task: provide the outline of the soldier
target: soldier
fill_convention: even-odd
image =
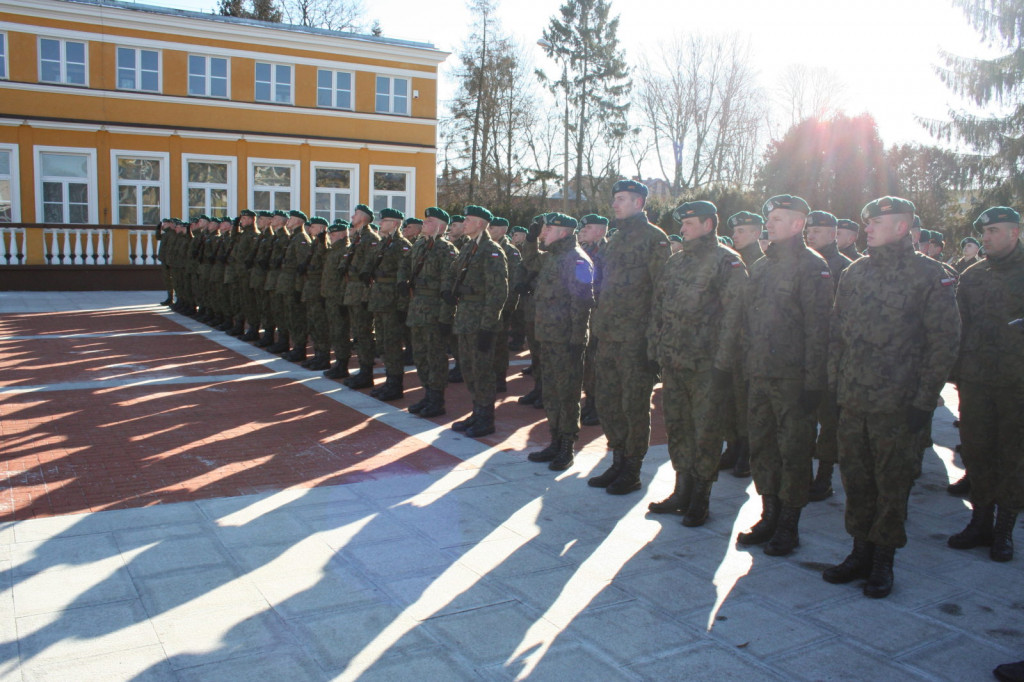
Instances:
[[[649,191],[641,182],[621,180],[614,184],[612,206],[618,230],[610,240],[606,252],[601,293],[593,318],[592,332],[597,338],[597,407],[613,458],[611,466],[602,474],[588,480],[588,486],[605,488],[609,494],[621,495],[640,489],[640,469],[649,446],[650,430],[650,400],[658,369],[648,358],[645,335],[649,321],[652,293],[670,252],[667,234],[648,222],[643,210]]]
[[[851,262],[858,259],[862,254],[856,249],[856,243],[859,233],[859,224],[853,220],[845,219],[838,219],[837,224],[837,243],[840,253],[847,257]]]
[[[960,258],[951,266],[956,270],[958,274],[961,274],[972,265],[983,260],[979,255],[981,244],[975,237],[969,236],[962,239],[960,243]]]
[[[826,392],[817,411],[818,428],[816,441],[814,447],[814,458],[818,460],[818,469],[809,489],[808,501],[821,501],[833,495],[832,478],[835,465],[838,461],[837,424],[837,408],[834,394]],[[838,232],[838,220],[831,214],[825,211],[812,211],[808,214],[805,238],[807,245],[824,258],[828,264],[833,284],[833,293],[838,287],[842,273],[852,261],[840,253],[837,240]]]
[[[409,241],[403,236],[400,226],[405,217],[403,213],[393,208],[383,208],[379,216],[379,227],[380,241],[363,262],[359,277],[362,283],[369,287],[368,298],[368,310],[373,316],[374,329],[386,370],[386,380],[384,385],[370,392],[372,396],[384,401],[392,401],[401,398],[404,392],[404,367],[403,358],[404,326],[402,312],[407,307],[408,298],[399,296],[397,284],[399,268],[411,248]]]
[[[255,226],[257,237],[250,253],[248,262],[249,272],[249,310],[247,317],[251,315],[249,332],[241,338],[246,341],[254,341],[261,346],[271,345],[273,332],[267,306],[265,287],[268,269],[268,263],[274,235],[270,227],[273,214],[269,211],[261,210],[256,212]],[[260,328],[265,329],[264,336],[260,336]],[[269,332],[270,338],[268,342],[264,342]]]
[[[528,234],[528,229],[525,227],[516,225],[512,227],[510,231],[512,244],[517,248],[521,250]]]
[[[824,259],[805,245],[802,235],[810,208],[804,199],[783,194],[767,200],[762,210],[771,242],[763,257],[750,267],[750,290],[745,299],[745,356],[750,385],[748,395],[748,427],[753,478],[763,506],[762,517],[748,532],[738,534],[738,542],[744,545],[767,543],[764,553],[774,556],[788,556],[799,544],[798,526],[801,510],[807,503],[816,410],[826,387],[826,366],[828,335],[828,318],[833,296],[831,274]]]
[[[486,208],[472,205],[466,207],[465,230],[466,242],[449,273],[450,284],[445,284],[441,295],[447,304],[457,306],[453,331],[459,336],[459,355],[463,368],[463,377],[473,397],[474,410],[471,416],[452,425],[452,429],[476,438],[495,432],[494,413],[496,391],[493,368],[494,343],[496,335],[504,329],[500,314],[508,296],[508,269],[504,250],[490,238],[486,228],[494,216]]]
[[[413,344],[411,328],[407,325],[408,303],[409,296],[401,297],[404,305],[401,309],[404,352],[403,361],[404,366],[411,366],[415,364]],[[424,221],[411,215],[404,222],[401,228],[403,236],[414,246],[421,236]],[[412,248],[404,254],[403,265],[408,269],[412,252]]]
[[[519,297],[519,304],[524,313],[524,328],[530,352],[531,365],[523,371],[524,375],[530,374],[535,382],[532,390],[517,399],[518,404],[531,406],[537,409],[544,409],[543,398],[543,372],[541,344],[535,337],[535,320],[536,314],[534,293],[533,289],[538,272],[527,270],[520,261],[511,277],[515,282],[514,287]],[[546,216],[542,214],[534,217],[528,230],[527,239],[535,242],[539,237]]]
[[[233,325],[231,318],[230,306],[226,292],[228,287],[225,283],[226,266],[232,239],[232,218],[223,215],[217,222],[217,237],[210,261],[211,265],[209,273],[209,289],[211,293],[214,316],[209,325],[220,331],[228,331]]]
[[[515,274],[522,259],[521,254],[508,237],[509,221],[502,217],[495,217],[488,227],[488,232],[493,241],[502,248],[505,253],[510,279],[508,297],[503,308],[502,317],[503,330],[497,334],[495,341],[495,355],[493,364],[495,373],[496,391],[502,393],[507,392],[507,374],[509,366],[509,336],[511,331],[512,315],[518,304],[519,297],[515,290]]]
[[[1024,334],[1024,252],[1020,242],[1020,214],[1010,207],[994,207],[983,211],[973,225],[981,232],[987,259],[965,270],[956,294],[963,323],[959,358],[953,374],[960,394],[961,453],[970,482],[971,521],[963,531],[949,538],[948,545],[958,550],[988,545],[991,560],[1002,562],[1013,558],[1013,531],[1018,514],[1024,506],[1024,428],[1024,354],[1021,350]]]
[[[574,445],[580,429],[580,395],[582,391],[584,355],[589,333],[590,312],[594,305],[593,292],[594,266],[580,246],[574,233],[578,224],[575,219],[560,213],[547,214],[540,239],[545,251],[539,252],[536,238],[524,242],[524,267],[538,273],[535,284],[535,335],[543,345],[548,363],[545,408],[551,441],[546,448],[528,455],[529,461],[548,462],[550,471],[567,470],[574,463]]]
[[[368,288],[359,277],[378,242],[377,226],[372,223],[374,216],[373,211],[364,204],[358,204],[354,210],[349,234],[351,243],[343,261],[342,270],[346,277],[345,304],[349,311],[349,317],[355,350],[358,358],[359,371],[343,380],[343,384],[353,389],[372,388],[374,383],[373,368],[375,355],[373,321],[373,317],[368,308]]]
[[[913,223],[910,232],[914,249],[920,252],[921,236],[923,225],[920,216],[915,214],[913,218]]]
[[[942,255],[944,248],[944,235],[941,231],[932,230],[929,238],[930,248],[929,256],[936,260],[941,261]]]
[[[595,268],[594,289],[595,302],[599,300],[605,254],[607,246],[608,218],[595,214],[587,214],[581,220],[581,226],[578,237],[580,246],[587,254]],[[588,426],[600,425],[600,418],[596,407],[595,368],[597,345],[595,336],[591,334],[589,338],[585,356],[583,387],[585,397],[581,412],[581,424]]]
[[[323,280],[323,274],[327,253],[327,219],[315,215],[310,221],[309,234],[313,240],[312,249],[304,265],[300,264],[300,272],[305,278],[301,292],[302,301],[306,307],[306,312],[314,353],[313,357],[302,363],[303,367],[315,371],[330,369],[330,339],[325,300],[321,293]]]
[[[278,276],[276,292],[288,323],[286,333],[291,350],[282,352],[282,358],[294,362],[300,362],[306,358],[306,348],[308,333],[308,321],[306,317],[305,308],[301,303],[301,278],[298,271],[300,263],[305,263],[310,252],[312,240],[304,228],[308,218],[301,210],[291,210],[285,227],[292,233],[283,254],[280,272]]]
[[[676,234],[672,234],[668,236],[671,256],[682,251],[684,246],[683,239],[680,235]]]
[[[522,352],[525,348],[526,341],[525,318],[520,295],[515,291],[519,302],[511,314],[509,342],[509,351],[516,353]],[[527,228],[522,226],[513,226],[509,232],[512,245],[521,252],[523,244],[528,233]],[[517,276],[521,269],[516,268],[510,271],[510,282],[518,282]]]
[[[267,352],[280,353],[290,350],[288,335],[289,320],[288,310],[277,293],[277,283],[280,276],[287,247],[291,239],[291,232],[288,226],[289,215],[281,210],[275,210],[271,220],[271,228],[275,235],[270,248],[265,289],[268,298],[269,310],[268,332],[271,343],[267,345]],[[278,339],[274,343],[275,331]],[[265,345],[262,340],[260,345]]]
[[[739,254],[719,242],[716,233],[718,222],[717,207],[707,200],[683,203],[673,212],[685,242],[683,251],[670,257],[657,284],[647,334],[648,353],[661,369],[664,411],[669,453],[675,474],[675,488],[667,499],[649,504],[649,510],[656,513],[683,512],[683,526],[694,527],[703,525],[708,517],[710,493],[717,475],[721,450],[721,432],[715,418],[731,397],[730,391],[740,334],[743,297],[747,276]]]
[[[426,209],[420,239],[413,245],[410,258],[404,260],[398,276],[399,295],[409,300],[406,322],[411,331],[417,373],[425,392],[424,398],[408,407],[409,412],[427,418],[445,415],[445,391],[448,381],[448,357],[447,348],[451,334],[454,309],[441,299],[441,288],[457,257],[455,247],[443,235],[449,224],[449,215],[437,206]]]
[[[349,376],[348,365],[352,344],[348,309],[344,306],[345,280],[342,270],[350,244],[348,237],[349,222],[337,218],[327,230],[328,237],[327,252],[322,275],[321,294],[324,298],[331,348],[334,352],[335,360],[333,365],[323,373],[327,379],[341,379]]]
[[[200,307],[197,321],[204,323],[210,323],[215,319],[213,290],[209,287],[210,272],[212,265],[213,256],[217,241],[219,221],[207,216],[200,216],[199,224],[202,231],[202,237],[197,241],[198,251],[198,264],[195,289]]]
[[[251,295],[250,280],[250,270],[253,266],[253,260],[258,241],[258,236],[255,225],[256,213],[248,209],[244,209],[239,216],[238,222],[239,228],[234,237],[234,241],[229,253],[225,281],[230,277],[232,281],[231,297],[234,316],[233,328],[227,332],[231,335],[241,337],[247,341],[257,338],[260,322],[258,314],[255,310],[255,298]],[[247,320],[249,324],[249,330],[244,329]]]
[[[173,273],[168,261],[168,248],[173,240],[173,220],[169,218],[162,218],[155,230],[155,238],[158,243],[157,258],[161,265],[161,273],[167,296],[159,305],[171,306],[174,300],[174,292]]]
[[[878,599],[889,595],[893,582],[892,568],[895,549],[906,544],[905,522],[908,498],[920,465],[912,444],[929,419],[941,389],[956,358],[961,324],[955,300],[954,281],[939,264],[915,254],[909,233],[913,223],[914,205],[905,199],[884,196],[867,204],[862,212],[869,252],[846,269],[837,293],[830,327],[829,388],[838,395],[840,472],[847,497],[845,518],[846,530],[853,538],[853,551],[841,563],[825,570],[822,577],[830,583],[846,583],[866,577],[864,595]]]
[[[199,284],[199,254],[202,249],[202,241],[205,237],[205,229],[200,228],[200,216],[192,218],[187,229],[187,247],[184,252],[185,262],[185,279],[188,283],[186,288],[189,294],[186,307],[184,313],[190,317],[199,318],[200,294],[197,288]],[[205,226],[205,221],[201,224]]]
[[[448,238],[456,248],[459,252],[468,240],[465,236],[465,217],[455,213],[451,218],[448,235]],[[459,360],[458,338],[454,335],[450,337],[451,341],[451,354],[453,355],[455,362],[454,366],[449,370],[449,383],[462,383],[463,379],[461,367]]]

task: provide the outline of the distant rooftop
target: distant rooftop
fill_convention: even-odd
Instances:
[[[367,41],[391,45],[433,50],[437,49],[433,44],[350,32],[282,23],[262,21],[254,19],[225,16],[214,13],[208,13],[164,7],[136,2],[126,2],[119,0],[61,0],[70,3],[91,5],[171,16],[190,18],[236,25],[243,25],[317,35]]]

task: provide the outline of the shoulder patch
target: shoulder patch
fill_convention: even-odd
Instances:
[[[953,277],[944,277],[940,280],[940,284],[945,287],[952,286],[957,280]]]
[[[831,275],[830,271],[826,270],[822,270],[820,274],[822,279],[831,279]]]
[[[730,264],[731,269],[732,268],[737,268],[742,267],[742,263],[738,260],[733,260]]]

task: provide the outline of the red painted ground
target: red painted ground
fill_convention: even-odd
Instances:
[[[107,311],[9,314],[0,316],[0,336],[21,336],[51,334],[110,333],[128,333],[137,334],[157,332],[184,331],[184,327],[174,322],[171,317],[135,311],[105,310]]]

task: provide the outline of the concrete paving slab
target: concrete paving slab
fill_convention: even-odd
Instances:
[[[328,675],[318,666],[309,653],[297,646],[279,646],[272,649],[235,657],[227,660],[197,665],[177,670],[174,679],[184,682],[250,682],[254,680],[301,680],[305,682],[318,682],[329,679]]]
[[[637,602],[631,602],[586,613],[574,621],[567,632],[603,649],[622,666],[697,642],[703,637],[701,631],[691,626],[686,626]]]
[[[826,680],[838,682],[865,680],[923,680],[927,677],[905,666],[858,647],[858,645],[840,640],[835,640],[821,644],[816,644],[807,648],[781,657],[773,661],[774,667],[780,668],[789,679]]]
[[[480,678],[469,666],[440,650],[434,650],[421,653],[414,653],[402,656],[390,656],[380,659],[359,676],[361,682],[392,682],[396,680],[441,680],[455,682],[462,680],[479,680]]]
[[[173,682],[178,679],[171,668],[163,659],[164,651],[158,644],[131,649],[66,660],[40,659],[30,661],[21,668],[22,679],[26,682],[66,682],[70,680],[77,682],[108,682],[112,680],[131,680],[135,682]]]
[[[787,680],[796,678],[780,675],[761,665],[753,657],[739,655],[736,650],[710,642],[701,642],[700,644],[671,652],[659,658],[630,665],[627,669],[643,680],[710,680],[726,682],[748,682],[752,680]]]
[[[399,609],[389,605],[378,604],[372,606],[338,612],[315,614],[292,624],[297,638],[322,668],[331,672],[332,676],[340,674],[359,657],[366,662],[368,667],[385,657],[433,647],[435,643],[414,620],[402,617]],[[377,641],[383,632],[395,633],[395,639],[386,638]]]
[[[952,634],[952,630],[928,616],[909,613],[884,600],[878,600],[861,597],[824,607],[809,614],[810,618],[821,623],[829,629],[844,636],[845,641],[860,642],[889,656],[897,656]]]
[[[542,620],[538,620],[523,606],[515,601],[433,618],[423,624],[423,629],[459,652],[477,666],[502,664],[519,650],[528,651],[545,641],[553,641],[558,635],[558,628]]]
[[[155,630],[139,599],[19,617],[17,621],[21,666],[34,661],[71,660],[104,654],[126,651],[159,644]],[[6,662],[0,670],[0,676],[10,671]]]
[[[15,616],[22,616],[59,611],[65,609],[138,599],[133,582],[120,557],[116,556],[110,559],[71,569],[48,571],[18,580],[13,587]]]
[[[204,610],[201,614],[190,613],[182,615],[160,615],[153,618],[152,623],[171,668],[178,669],[248,655],[255,656],[284,642],[290,641],[287,629],[277,614],[268,610],[251,609],[247,615],[238,608],[222,607]]]

